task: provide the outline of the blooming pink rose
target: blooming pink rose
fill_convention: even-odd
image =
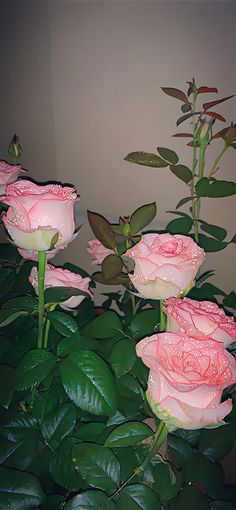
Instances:
[[[232,403],[231,398],[220,404],[223,390],[236,382],[236,363],[232,355],[226,351],[221,343],[211,339],[201,340],[183,334],[171,333],[160,333],[141,340],[137,345],[137,354],[150,369],[147,396],[150,405],[153,411],[160,419],[164,421],[170,430],[177,428],[192,429],[197,429],[220,422],[232,409]]]
[[[91,280],[89,277],[82,278],[81,275],[77,274],[65,269],[55,267],[51,265],[47,265],[45,272],[45,281],[44,285],[45,289],[51,287],[67,287],[81,290],[81,291],[85,292],[92,298],[93,296],[89,289],[89,284]],[[65,301],[60,303],[60,306],[65,309],[68,310],[75,308],[85,299],[85,295],[76,295],[71,297]],[[33,267],[29,276],[29,280],[32,285],[38,294],[38,271],[36,267]]]
[[[53,247],[60,249],[69,243],[72,239],[75,228],[74,215],[74,205],[78,198],[73,188],[59,185],[52,184],[41,186],[27,180],[22,180],[7,186],[6,191],[6,195],[0,200],[10,206],[7,212],[3,218],[4,223],[10,235],[18,248],[33,251],[49,250]]]
[[[26,260],[31,260],[37,262],[38,262],[38,251],[19,249],[18,250],[19,252],[22,258],[23,258]],[[52,251],[47,251],[46,254],[46,259],[47,261],[53,258],[58,252],[58,250],[54,249],[50,250]]]
[[[223,342],[225,347],[228,347],[231,343],[236,341],[236,325],[233,318],[226,315],[223,309],[216,304],[209,301],[197,301],[186,298],[181,299],[171,298],[164,302],[164,304],[167,317],[167,332],[180,332],[199,338],[210,337],[216,341]]]
[[[197,272],[205,257],[204,251],[189,237],[181,235],[172,235],[168,234],[144,234],[136,245],[128,250],[125,255],[134,260],[135,264],[134,274],[129,276],[133,284],[141,295],[146,298],[153,299],[165,299],[169,297],[176,296],[180,294],[191,286]]]
[[[6,186],[11,183],[12,183],[17,180],[20,173],[21,173],[22,169],[20,165],[11,165],[4,161],[0,161],[0,194],[5,192]]]
[[[88,241],[89,247],[85,250],[91,255],[92,259],[92,265],[96,265],[96,264],[100,265],[107,256],[111,254],[114,254],[114,251],[105,247],[99,240],[95,239]]]

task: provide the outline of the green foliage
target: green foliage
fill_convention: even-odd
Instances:
[[[133,445],[138,443],[151,436],[153,433],[152,429],[145,424],[140,422],[129,422],[121,425],[112,430],[112,431],[108,436],[105,443],[105,446],[114,447],[120,447]]]
[[[73,458],[76,459],[75,463],[75,467],[77,467],[78,472],[87,483],[96,488],[111,491],[116,489],[120,480],[120,466],[118,460],[109,448],[105,448],[95,443],[84,443],[75,445],[72,449]]]

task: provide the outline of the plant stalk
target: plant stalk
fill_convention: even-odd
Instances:
[[[49,318],[48,320],[47,318],[45,327],[44,344],[44,349],[47,349],[48,345],[48,341],[50,328],[50,323],[51,325]],[[54,303],[54,304],[50,306],[49,311],[53,311],[56,308],[57,304],[58,303]]]
[[[44,315],[44,280],[45,274],[46,256],[46,252],[44,251],[39,251],[38,254],[38,348],[43,348],[43,335]]]

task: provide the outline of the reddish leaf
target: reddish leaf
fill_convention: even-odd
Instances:
[[[218,92],[217,88],[211,87],[202,86],[197,89],[198,94],[203,93],[218,93]]]
[[[184,92],[176,88],[166,87],[162,87],[160,88],[164,91],[163,92],[170,96],[180,100],[184,102],[184,103],[188,103],[188,99]]]
[[[194,142],[192,141],[188,143],[187,146],[193,147],[194,146]],[[200,146],[197,140],[196,141],[196,147],[199,147]]]
[[[212,117],[213,117],[213,118],[223,122],[226,122],[226,120],[223,116],[218,113],[214,112],[206,112],[204,113]]]
[[[206,103],[203,104],[203,106],[204,110],[208,110],[210,108],[214,107],[214,106],[226,101],[230,99],[236,95],[230,95],[232,96],[225,97],[221,99],[213,101]]]
[[[196,115],[198,115],[202,112],[192,112],[190,113],[180,117],[181,118],[177,119],[176,125],[178,126],[179,125],[186,120],[187,120],[192,117]]]
[[[229,145],[236,140],[236,131],[235,127],[232,123],[227,133],[227,137],[226,135],[227,140],[227,144]]]
[[[192,138],[193,136],[192,134],[188,133],[179,133],[172,135],[172,137],[185,138],[185,137],[188,138]]]
[[[221,130],[214,135],[213,135],[212,139],[221,138],[225,138],[228,132],[230,131],[231,127],[232,126],[229,126]],[[236,128],[236,124],[233,124],[234,128],[235,130]]]

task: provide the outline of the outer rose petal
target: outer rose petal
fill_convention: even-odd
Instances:
[[[18,179],[18,177],[22,170],[20,165],[11,165],[4,161],[0,161],[0,188],[2,192],[5,192],[6,185],[12,183]]]
[[[58,234],[58,230],[54,229],[50,227],[40,227],[34,230],[23,230],[16,226],[12,223],[8,221],[6,215],[3,220],[8,232],[12,238],[17,247],[22,249],[36,251],[46,251],[50,250],[52,243],[54,237]]]
[[[31,260],[37,262],[38,262],[38,251],[28,250],[22,249],[18,249],[19,252],[23,259],[24,258],[26,260]],[[46,256],[47,261],[52,259],[58,252],[58,250],[54,249],[50,251],[47,251]]]
[[[134,275],[129,275],[129,277],[135,287],[142,296],[146,298],[153,299],[166,299],[169,297],[178,295],[182,289],[173,283],[159,278],[155,278],[155,280],[151,280],[147,281],[140,279]]]

